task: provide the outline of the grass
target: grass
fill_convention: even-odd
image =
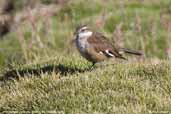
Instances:
[[[130,62],[116,63],[112,65],[104,66],[91,70],[85,70],[89,64],[81,60],[75,63],[68,59],[62,61],[63,64],[59,63],[55,63],[54,65],[58,65],[65,66],[67,74],[62,73],[63,68],[57,70],[53,66],[54,70],[47,74],[48,69],[37,76],[33,71],[30,75],[28,71],[24,74],[21,74],[18,80],[14,79],[10,81],[9,80],[1,84],[0,92],[1,96],[0,105],[0,111],[16,110],[23,111],[29,110],[44,111],[61,111],[64,113],[117,113],[127,113],[131,114],[135,113],[149,113],[149,111],[171,111],[170,97],[171,87],[170,89],[171,72],[170,63],[167,61],[161,61],[157,64],[149,63],[132,63]],[[81,67],[79,65],[81,61],[86,64]],[[43,68],[52,67],[47,65],[43,65]],[[21,76],[25,76],[24,78]]]
[[[120,114],[136,114],[159,113],[163,112],[167,113],[171,112],[171,87],[170,48],[170,31],[171,24],[169,24],[170,16],[170,11],[169,0],[145,0],[142,2],[135,0],[122,2],[119,0],[114,1],[112,0],[105,1],[93,0],[87,0],[87,2],[80,0],[73,0],[60,7],[56,15],[52,16],[36,15],[28,15],[29,18],[19,25],[17,29],[6,35],[0,42],[0,112],[7,111],[21,111],[17,113],[22,113],[22,111],[39,111],[36,113],[43,113],[43,111],[52,111],[51,113],[66,113],[80,114],[84,113],[95,114],[109,114],[113,113]],[[126,47],[144,51],[145,56],[145,60],[138,60],[142,58],[128,57],[129,61],[106,61],[103,63],[110,63],[110,65],[98,65],[93,69],[91,68],[91,64],[81,57],[75,49],[70,43],[73,38],[73,34],[76,24],[87,23],[94,30],[101,32],[107,36],[111,41],[117,39]],[[22,5],[19,1],[15,3],[18,7],[16,12],[20,13]],[[112,39],[113,35],[117,37],[116,39]],[[50,2],[45,0],[42,2]]]
[[[19,53],[19,55],[25,55],[25,61],[32,61],[38,56],[43,56],[48,52],[52,53],[56,51],[64,51],[68,44],[65,44],[65,41],[68,41],[72,39],[74,30],[76,26],[81,23],[88,23],[92,28],[102,32],[109,38],[111,38],[113,32],[117,26],[121,23],[123,24],[121,33],[123,37],[124,46],[130,48],[134,48],[144,51],[147,57],[157,57],[161,59],[167,58],[165,50],[169,47],[170,39],[167,45],[164,43],[167,42],[167,33],[169,36],[169,32],[165,28],[171,27],[165,23],[167,23],[167,19],[160,16],[165,14],[169,18],[169,8],[165,2],[159,0],[155,3],[146,1],[143,3],[135,1],[130,2],[122,2],[124,3],[118,1],[114,2],[110,0],[106,3],[97,1],[87,1],[87,3],[92,5],[85,5],[83,1],[79,0],[76,1],[70,1],[67,5],[63,6],[56,16],[44,18],[38,18],[36,22],[28,19],[23,24],[19,25],[19,31],[23,31],[19,34],[15,31],[7,35],[0,43],[0,56],[0,60],[2,65],[11,63],[5,62],[5,58],[9,58],[10,61],[17,61],[23,58],[18,59],[12,56],[11,52]],[[44,55],[40,48],[40,42],[34,41],[38,39],[39,37],[46,51]],[[104,18],[104,25],[96,25],[101,18]],[[26,40],[24,44],[23,44],[22,40]],[[22,53],[32,53],[28,55]],[[163,20],[164,23],[160,23]],[[35,30],[37,32],[31,32]],[[140,30],[137,29],[140,28]]]

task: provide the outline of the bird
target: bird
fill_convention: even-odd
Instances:
[[[108,40],[106,36],[105,36],[101,33],[92,30],[86,25],[83,25],[76,27],[75,33],[74,31],[75,36],[74,40],[77,48],[81,55],[82,56],[89,61],[92,62],[93,67],[96,63],[104,61],[111,58],[118,58],[126,60],[126,59],[122,54],[122,53],[126,53],[136,55],[141,55],[143,54],[139,51],[132,50],[130,49],[122,48],[118,49],[112,44],[110,40]]]

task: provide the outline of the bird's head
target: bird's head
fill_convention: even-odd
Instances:
[[[91,36],[93,32],[92,32],[88,26],[84,25],[82,26],[78,26],[76,29],[75,33],[74,33],[77,37],[82,38],[86,38]]]

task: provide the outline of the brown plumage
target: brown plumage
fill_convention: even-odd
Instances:
[[[112,57],[106,54],[105,53],[106,50],[110,50],[108,51],[115,56],[115,57],[125,59],[121,54],[120,55],[117,49],[115,49],[115,47],[109,42],[111,41],[107,40],[107,38],[100,33],[96,32],[93,32],[92,36],[87,39],[87,40],[91,45],[92,46],[93,46],[96,52],[99,53],[101,52],[105,54],[103,55],[107,57],[107,58],[111,58]]]
[[[103,35],[100,33],[91,31],[87,26],[79,26],[81,27],[77,27],[76,30],[75,34],[76,36],[76,40],[75,40],[77,48],[81,55],[89,61],[91,61],[94,65],[96,62],[100,62],[105,60],[109,58],[114,58],[127,59],[122,56],[122,53],[127,53],[137,55],[141,55],[143,54],[138,51],[130,50],[131,49],[122,48],[118,49],[114,47],[110,41]]]

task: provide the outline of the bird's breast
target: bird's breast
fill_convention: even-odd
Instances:
[[[87,49],[89,45],[87,41],[87,38],[76,38],[76,46],[79,51],[81,54],[81,55],[85,56],[83,55],[85,54]]]

